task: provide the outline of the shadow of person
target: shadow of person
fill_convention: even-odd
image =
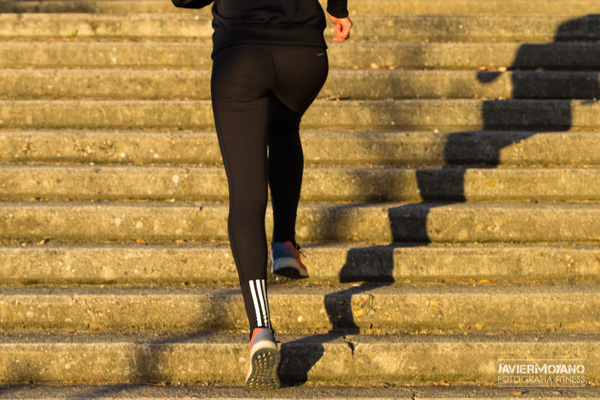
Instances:
[[[600,97],[598,75],[581,69],[596,69],[600,64],[600,54],[588,53],[585,41],[600,41],[599,15],[589,15],[565,22],[558,28],[553,43],[527,44],[521,45],[507,73],[511,74],[512,98],[507,100],[491,99],[482,101],[481,116],[481,130],[455,132],[447,133],[444,151],[444,166],[440,168],[416,170],[416,177],[422,202],[390,208],[388,214],[393,244],[386,246],[375,246],[350,249],[339,275],[340,282],[361,282],[357,285],[325,296],[325,306],[332,328],[327,334],[311,336],[282,345],[282,373],[285,378],[301,384],[307,381],[309,372],[322,357],[325,342],[343,339],[348,335],[362,333],[366,330],[355,323],[351,305],[353,296],[394,282],[394,249],[403,246],[427,246],[435,240],[428,228],[428,216],[433,208],[473,201],[482,200],[465,192],[465,175],[469,167],[494,168],[501,164],[501,149],[524,141],[536,134],[569,131],[572,127],[572,109],[570,100],[577,99],[595,100]],[[481,71],[476,76],[479,82],[491,84],[505,72]],[[294,351],[304,344],[308,346],[306,351]]]
[[[501,164],[501,153],[503,149],[526,140],[534,135],[553,132],[565,132],[572,128],[572,109],[571,100],[580,99],[594,100],[600,97],[600,90],[597,73],[584,71],[591,68],[597,69],[600,64],[600,56],[588,52],[585,41],[596,41],[600,39],[600,15],[589,15],[560,24],[552,43],[527,43],[520,46],[515,58],[507,73],[511,73],[512,95],[509,100],[493,99],[483,101],[481,110],[482,130],[448,133],[444,151],[445,166],[438,169],[420,169],[415,172],[423,203],[408,205],[389,210],[394,242],[415,241],[426,244],[433,242],[427,227],[427,219],[432,208],[469,201],[490,200],[501,201],[505,199],[481,199],[470,193],[465,193],[465,175],[469,167],[494,168]],[[491,84],[505,72],[491,71],[481,71],[477,73],[478,82]],[[400,215],[411,215],[410,226],[402,219]],[[549,150],[546,161],[552,162]]]
[[[324,343],[339,341],[343,341],[353,350],[352,342],[347,339],[349,335],[359,334],[372,327],[359,327],[355,321],[351,303],[353,296],[369,291],[375,288],[389,285],[394,282],[393,272],[394,266],[394,246],[373,246],[350,249],[347,254],[346,261],[339,273],[339,281],[343,283],[354,283],[358,284],[343,290],[324,295],[324,307],[332,328],[325,334],[313,335],[281,344],[281,362],[279,368],[279,374],[283,385],[291,386],[304,384],[308,379],[308,373],[322,357],[325,351]]]

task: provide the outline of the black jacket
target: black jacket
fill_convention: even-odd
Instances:
[[[327,48],[323,36],[323,32],[326,27],[325,15],[318,0],[215,0],[212,8],[214,33],[213,38],[213,56],[219,50],[227,46],[238,43],[258,43],[304,45],[312,45]],[[348,17],[347,0],[328,0],[327,11],[332,15],[339,18]],[[175,6],[185,8],[201,8],[213,3],[213,0],[171,0]]]

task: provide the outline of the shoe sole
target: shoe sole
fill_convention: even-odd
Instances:
[[[300,274],[300,273],[296,268],[290,267],[283,267],[285,268],[280,268],[276,271],[272,272],[276,275],[291,279],[304,279],[308,278],[308,276],[304,276]]]
[[[305,279],[309,277],[308,275],[302,275],[300,271],[300,267],[296,260],[291,259],[289,260],[279,260],[279,262],[273,266],[273,274],[281,276],[292,279]]]
[[[277,372],[280,360],[280,353],[278,350],[270,348],[265,348],[257,350],[253,355],[251,361],[252,371],[246,382],[246,387],[250,389],[275,389],[280,387],[280,381]]]

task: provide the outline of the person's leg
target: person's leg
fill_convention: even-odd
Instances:
[[[229,186],[229,207],[228,230],[232,251],[238,272],[242,292],[250,326],[250,336],[256,327],[271,327],[266,286],[267,248],[264,222],[267,202],[267,140],[269,124],[269,92],[270,80],[269,76],[271,63],[269,53],[259,46],[237,45],[219,51],[214,58],[211,84],[212,102],[216,128]]]
[[[301,119],[304,113],[317,96],[326,80],[328,72],[328,62],[325,50],[317,47],[299,46],[272,46],[275,81],[275,95],[270,101],[269,152],[268,167],[274,225],[272,243],[290,241],[295,245],[295,224],[301,188],[304,162],[299,130]]]
[[[299,133],[301,114],[290,110],[273,95],[270,104],[270,112],[271,116],[268,143],[269,148],[268,171],[269,184],[271,189],[271,197],[273,216],[273,228],[272,243],[290,241],[295,244],[295,234],[296,212],[299,202],[304,164],[302,148]]]

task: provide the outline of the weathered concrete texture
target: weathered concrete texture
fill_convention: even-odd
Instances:
[[[398,68],[459,69],[481,70],[490,67],[501,67],[527,69],[553,68],[590,69],[597,69],[600,64],[600,45],[593,42],[576,42],[532,44],[512,43],[403,43],[397,42],[355,43],[349,42],[338,46],[330,45],[329,56],[335,68],[352,68],[356,66],[370,66],[374,63],[381,66],[394,66]]]
[[[465,165],[519,165],[568,165],[600,165],[600,132],[580,132],[576,131],[556,132],[481,131],[450,132],[331,131],[301,131],[305,164],[314,165],[333,165],[344,166],[377,165],[431,167],[456,164]],[[221,156],[215,132],[202,131],[134,131],[80,130],[1,130],[0,135],[0,161],[7,163],[40,162],[143,164],[221,164]]]
[[[361,336],[354,342],[354,358],[361,363],[361,367],[366,366],[363,373],[359,373],[360,379],[376,379],[387,380],[396,379],[403,382],[420,380],[424,383],[434,380],[450,382],[474,382],[482,384],[498,384],[498,366],[501,359],[583,359],[586,373],[584,379],[587,383],[598,380],[595,376],[598,367],[594,361],[595,346],[588,346],[586,341],[563,339],[555,340],[553,336],[514,337],[495,338],[491,337],[480,338],[476,337],[471,340],[467,337],[457,338],[456,342],[428,336],[427,344],[423,343],[418,345],[405,343],[384,344],[381,339]],[[402,355],[395,352],[402,351]]]
[[[301,205],[298,211],[297,228],[297,239],[302,242],[318,242],[339,241],[383,243],[412,241],[421,242],[594,242],[600,240],[600,206],[595,204],[443,203],[385,203],[381,204],[367,204]],[[61,241],[120,241],[129,242],[141,239],[149,242],[184,240],[227,240],[227,204],[151,202],[108,203],[50,202],[3,202],[0,208],[0,240],[18,239],[32,241],[47,239]],[[268,237],[272,229],[272,211],[268,209],[266,221]]]
[[[600,16],[590,15],[583,21],[576,23],[572,15],[549,16],[545,15],[499,15],[495,14],[483,15],[394,15],[386,14],[353,15],[353,22],[357,27],[352,37],[357,40],[432,41],[507,42],[546,42],[572,40],[596,40],[600,38],[594,27],[600,23]],[[210,39],[213,33],[211,14],[187,13],[185,14],[139,14],[119,16],[102,14],[0,14],[0,38],[65,38],[77,30],[76,37],[87,38],[135,39]],[[326,36],[333,37],[333,29],[332,24],[326,31]]]
[[[40,162],[67,162],[126,163],[145,164],[149,163],[212,164],[222,164],[222,159],[215,132],[142,131],[71,130],[2,130],[0,134],[0,161],[7,162],[35,161]],[[597,139],[600,144],[600,134]]]
[[[460,15],[392,15],[388,12],[374,15],[357,15],[352,17],[357,29],[353,39],[364,40],[423,41],[465,42],[526,42],[530,43],[575,40],[598,40],[600,35],[594,26],[600,23],[600,15],[590,15],[578,20],[572,15],[551,16],[530,14],[526,15],[501,15],[493,13],[481,15],[464,15],[471,12]],[[326,31],[333,37],[333,26]]]
[[[85,14],[0,14],[0,38],[52,38],[56,39],[65,38],[77,31],[76,38],[126,38],[130,39],[151,38],[170,39],[168,38],[210,39],[213,32],[211,24],[212,16],[207,13],[197,14],[135,14],[120,16]]]
[[[233,337],[224,333],[209,336],[200,334],[187,336],[157,337],[128,336],[124,337],[102,335],[102,337],[73,335],[53,341],[46,336],[27,344],[20,336],[13,344],[4,340],[0,345],[0,382],[65,382],[158,382],[220,384],[243,384],[248,364],[248,338],[246,334]],[[327,341],[309,338],[300,344],[291,343],[283,345],[286,359],[281,366],[283,378],[308,379],[313,382],[324,382],[349,383],[353,380],[347,374],[353,367],[351,350],[347,343],[334,336]],[[313,356],[310,371],[299,371],[296,366],[299,362],[305,364],[305,356]]]
[[[105,284],[122,283],[155,284],[206,283],[218,282],[223,283],[238,283],[238,276],[228,244],[211,244],[191,245],[179,243],[172,245],[149,246],[145,245],[104,245],[100,244],[77,246],[48,245],[44,247],[36,246],[0,246],[0,282],[5,283],[47,283],[51,284],[72,283],[96,283]],[[578,266],[577,270],[590,272],[586,266],[589,250],[573,250],[573,258]],[[557,273],[566,272],[564,268],[558,267]],[[314,271],[311,275],[319,276],[319,271]]]
[[[525,0],[487,0],[483,2],[479,0],[454,0],[450,2],[446,0],[408,0],[404,1],[390,0],[365,0],[352,2],[348,5],[351,15],[360,14],[386,13],[393,14],[469,14],[473,13],[484,14],[518,14],[522,13],[547,14],[578,14],[600,13],[600,7],[595,0],[571,0],[567,2],[560,0],[529,1]],[[164,0],[146,0],[131,2],[116,0],[91,0],[71,1],[67,0],[23,1],[11,1],[3,0],[0,4],[0,12],[77,12],[122,14],[135,13],[207,13],[211,10],[209,6],[199,10],[188,10],[175,8],[171,2]],[[326,1],[321,1],[322,6],[326,8]]]
[[[207,69],[212,66],[211,54],[212,44],[208,39],[197,43],[157,42],[134,42],[74,41],[67,40],[47,42],[0,42],[0,48],[3,56],[0,60],[0,67],[24,67],[29,66],[47,68],[77,67],[86,68],[137,68],[146,69],[182,67]]]
[[[13,1],[4,0],[0,2],[0,12],[31,13],[29,12],[42,13],[91,13],[114,14],[147,13],[192,13],[206,14],[210,13],[210,6],[199,10],[189,10],[177,8],[168,0],[137,0],[133,2],[127,2],[119,0],[87,0],[73,1],[69,0]]]
[[[521,14],[571,14],[600,13],[600,6],[593,0],[571,0],[567,2],[560,0],[529,1],[525,0],[484,0],[453,0],[449,2],[445,0],[405,0],[401,1],[391,0],[368,0],[349,5],[350,9],[360,13],[421,14],[469,14],[473,13],[482,14]]]
[[[158,385],[136,384],[31,384],[27,385],[13,384],[0,385],[0,399],[25,399],[29,400],[56,399],[86,400],[93,396],[98,400],[126,400],[131,399],[162,400],[169,399],[190,400],[200,398],[212,400],[264,399],[266,394],[273,399],[298,399],[302,400],[317,399],[348,400],[391,400],[396,399],[409,400],[414,398],[429,399],[438,399],[442,398],[482,400],[492,399],[497,400],[513,400],[520,388],[498,387],[479,385],[454,385],[450,386],[432,385],[392,386],[388,385],[371,387],[324,385],[287,385],[284,381],[284,385],[276,392],[251,392],[240,386],[221,387],[196,385]],[[585,387],[565,387],[545,388],[529,387],[519,395],[520,399],[592,400],[600,397],[600,388],[593,386]]]
[[[362,132],[305,132],[301,134],[306,162],[314,164],[357,165],[364,163],[371,165],[386,165],[433,166],[458,164],[463,165],[518,165],[522,166],[535,164],[544,165],[600,165],[600,155],[596,150],[600,144],[600,133],[569,131],[564,132],[490,131],[426,132],[389,132],[384,131]]]
[[[600,201],[600,168],[509,168],[491,169],[467,168],[411,169],[386,168],[309,167],[304,170],[301,201],[350,201],[359,202],[436,200],[449,201]],[[227,201],[228,189],[224,167],[106,166],[9,165],[0,167],[0,199],[13,201],[34,199],[55,200],[161,200],[188,201]]]
[[[359,99],[399,99],[480,98],[493,99],[497,98],[534,99],[593,99],[600,96],[600,84],[597,72],[549,71],[510,71],[505,73],[486,71],[461,71],[435,70],[431,71],[413,70],[361,70],[334,69],[330,72],[328,80],[319,96],[322,98]]]
[[[110,99],[210,99],[210,70],[107,70],[97,69],[93,70],[81,69],[5,69],[0,71],[0,97],[16,99],[20,98],[37,99],[46,98],[63,99],[67,98]]]
[[[351,68],[356,67],[369,68],[374,63],[380,66],[393,66],[397,68],[457,69],[476,70],[491,67],[508,67],[524,69],[554,69],[561,68],[579,70],[583,69],[596,70],[600,67],[600,44],[596,42],[570,42],[538,44],[503,43],[412,43],[390,42],[349,42],[345,43],[330,43],[328,51],[331,68]],[[0,68],[19,68],[27,67],[46,68],[137,68],[142,69],[175,68],[209,69],[212,65],[211,54],[212,44],[208,39],[188,43],[161,41],[146,41],[136,42],[75,40],[65,39],[61,41],[40,42],[22,41],[0,42]]]
[[[464,98],[579,99],[593,99],[600,96],[597,72],[542,71],[536,72],[519,71],[502,73],[496,72],[396,70],[347,70],[333,69],[329,74],[327,81],[318,98],[363,99]],[[95,70],[67,69],[2,69],[0,73],[0,98],[21,99],[135,99],[153,100],[173,99],[210,100],[210,70]]]
[[[498,384],[498,358],[558,359],[584,358],[586,383],[599,381],[600,371],[594,360],[600,349],[597,337],[575,337],[554,335],[518,336],[392,336],[378,337],[350,336],[342,340],[339,335],[295,336],[282,336],[280,374],[284,380],[310,383],[361,384],[409,383],[438,384],[442,381],[458,384]],[[0,348],[0,381],[5,382],[44,382],[69,381],[73,383],[98,382],[148,382],[242,384],[247,367],[247,335],[232,336],[221,334],[147,338],[142,336],[84,335],[75,334],[50,336],[4,335]]]
[[[534,130],[538,129],[567,130],[571,128],[584,129],[595,129],[600,127],[597,116],[600,111],[600,103],[585,101],[551,100],[406,100],[332,101],[320,100],[315,102],[303,117],[302,127],[306,129],[403,130],[450,130],[513,129]],[[208,129],[214,126],[212,110],[209,101],[162,101],[140,100],[133,101],[89,100],[82,101],[2,100],[0,104],[0,128],[38,128],[139,129],[143,128],[170,129]]]
[[[302,246],[303,258],[309,269],[311,282],[409,282],[502,283],[534,283],[538,282],[571,283],[600,282],[600,252],[596,246],[584,246],[576,244],[562,245],[421,245],[373,246],[356,244],[352,245],[330,245]],[[43,245],[23,245],[0,246],[0,282],[7,284],[120,284],[177,285],[184,283],[237,283],[238,277],[228,245],[187,244],[163,245],[127,244],[62,245],[47,243]]]
[[[473,332],[518,333],[545,330],[570,333],[595,332],[600,328],[600,286],[476,286],[392,286],[376,287],[369,284],[358,286],[347,285],[324,288],[269,286],[269,304],[271,321],[278,333],[329,332],[332,328],[358,333],[454,333]],[[72,330],[131,331],[149,330],[162,333],[211,331],[215,330],[240,331],[247,329],[247,318],[239,288],[215,289],[207,288],[51,288],[33,287],[22,289],[3,289],[0,299],[0,329],[7,331],[17,330],[36,331],[48,329]]]

